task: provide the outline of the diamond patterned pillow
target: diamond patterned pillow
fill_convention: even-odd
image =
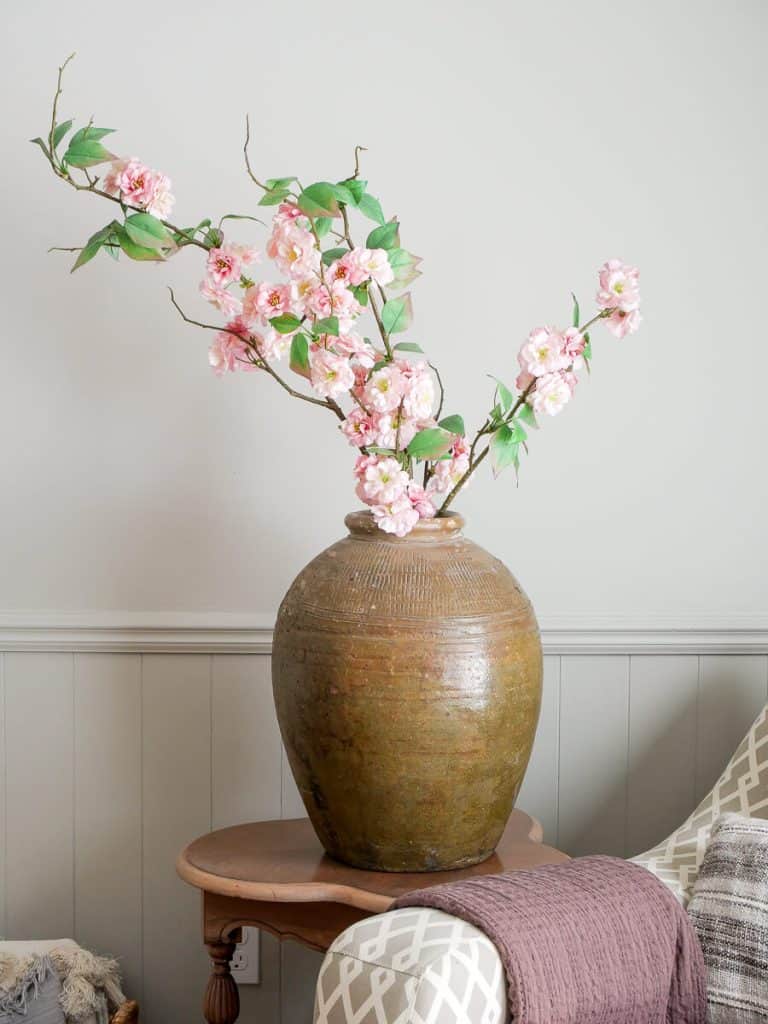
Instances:
[[[688,904],[714,823],[724,812],[732,812],[751,817],[768,818],[768,706],[765,706],[714,787],[684,823],[670,836],[651,850],[632,858],[634,862],[646,867],[668,885],[684,905]]]
[[[693,891],[693,895],[688,909],[701,943],[707,968],[708,1024],[765,1024],[768,1020],[768,821],[728,814],[715,823]]]

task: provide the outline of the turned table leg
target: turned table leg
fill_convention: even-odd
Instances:
[[[212,964],[212,972],[205,992],[203,1004],[203,1014],[208,1024],[233,1024],[238,1019],[240,1007],[239,992],[230,970],[230,961],[235,949],[235,942],[218,941],[207,944]]]

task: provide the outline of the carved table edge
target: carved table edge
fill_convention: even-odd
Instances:
[[[267,902],[305,903],[314,902],[333,902],[345,904],[375,914],[389,910],[396,897],[382,895],[335,883],[310,882],[277,884],[234,879],[203,871],[187,861],[185,849],[179,856],[176,863],[176,872],[182,880],[200,890],[218,895]]]

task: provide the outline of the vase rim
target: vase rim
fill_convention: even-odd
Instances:
[[[347,514],[344,521],[351,535],[359,537],[364,536],[376,536],[380,540],[390,540],[396,542],[417,540],[446,539],[460,535],[465,523],[464,516],[450,510],[443,515],[428,519],[420,519],[403,539],[380,530],[370,510],[357,510]]]

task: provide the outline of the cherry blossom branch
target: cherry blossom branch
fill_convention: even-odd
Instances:
[[[360,169],[359,168],[359,152],[366,152],[368,148],[356,144],[354,152],[355,168],[353,173],[352,178],[355,179],[359,176]]]
[[[393,361],[394,357],[390,342],[374,297],[369,288],[368,295],[371,309],[384,344],[388,361]],[[350,232],[348,215],[345,207],[342,203],[340,207],[344,228],[344,239],[350,247],[350,250],[355,248]]]
[[[173,290],[169,287],[171,302],[183,320],[187,323],[201,328],[230,334],[247,344],[256,354],[259,361],[253,364],[266,371],[290,396],[314,405],[329,409],[343,422],[346,418],[340,406],[331,398],[321,399],[307,395],[292,388],[274,369],[260,351],[253,337],[244,338],[243,334],[233,329],[212,324],[208,324],[188,317],[176,300]]]

